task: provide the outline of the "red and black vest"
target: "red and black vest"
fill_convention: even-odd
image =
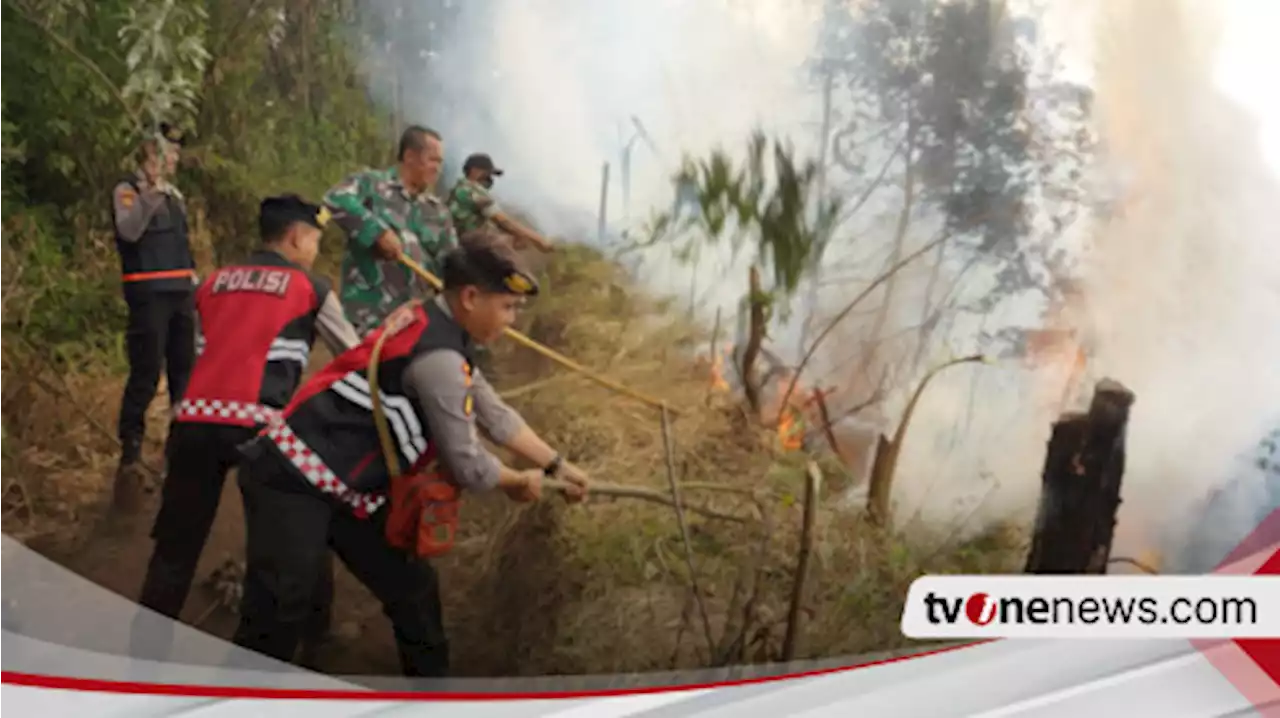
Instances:
[[[262,432],[267,444],[284,457],[296,474],[323,492],[350,506],[359,517],[366,517],[385,503],[390,478],[375,428],[367,371],[374,345],[385,329],[380,327],[369,333],[360,345],[344,353],[306,382],[284,411],[282,419],[269,424]],[[411,473],[425,467],[435,456],[425,415],[406,394],[402,377],[414,358],[434,350],[451,349],[460,352],[468,364],[472,362],[470,336],[432,301],[416,307],[414,321],[386,341],[379,357],[378,388],[401,466]]]
[[[139,292],[189,292],[194,288],[195,266],[189,243],[187,214],[183,202],[166,193],[164,206],[154,213],[143,233],[136,242],[126,241],[116,233],[116,246],[120,257],[123,286],[127,297]],[[121,180],[139,192],[138,177],[134,175]]]
[[[316,318],[331,288],[325,278],[315,277],[272,250],[255,252],[246,264],[221,267],[204,281],[196,292],[195,303],[201,327],[196,340],[197,358],[186,391],[176,410],[175,421],[219,424],[252,427],[264,424],[286,405],[301,381],[315,337]]]

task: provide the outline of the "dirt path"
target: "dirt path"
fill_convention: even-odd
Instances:
[[[153,547],[149,532],[159,504],[158,493],[150,494],[142,510],[129,516],[108,518],[100,508],[98,522],[73,541],[59,543],[32,541],[32,548],[87,579],[130,600],[136,600]],[[369,595],[339,563],[332,644],[321,653],[319,669],[330,674],[394,674],[398,672],[390,629]],[[242,503],[233,472],[225,486],[218,515],[197,568],[196,579],[181,616],[183,623],[228,640],[235,629],[237,618],[224,599],[205,579],[226,561],[243,561],[244,539]]]
[[[66,501],[76,504],[74,526],[63,526],[30,539],[29,546],[48,558],[131,601],[137,598],[153,546],[149,533],[159,505],[158,483],[136,514],[108,518],[107,504],[115,466],[114,447],[110,456],[94,462],[89,474],[79,473]],[[399,669],[390,628],[371,595],[339,563],[337,573],[332,645],[320,654],[320,669],[331,674],[397,674]],[[180,617],[183,622],[212,635],[229,639],[238,620],[224,597],[205,583],[210,574],[228,561],[243,562],[244,532],[242,504],[234,471],[226,481],[218,513],[196,571],[194,584]],[[94,399],[80,409],[99,423],[92,435],[94,442],[109,438],[108,431],[121,388],[119,381],[87,388]],[[159,468],[167,425],[163,404],[166,393],[163,380],[148,414],[148,438],[144,448],[146,464]],[[331,357],[322,345],[312,354],[308,374],[324,365]],[[40,393],[14,401],[14,405],[30,405],[50,398]],[[60,430],[56,424],[32,433],[46,437]],[[85,425],[82,413],[75,413],[69,422],[75,426]]]
[[[501,675],[506,657],[522,643],[517,637],[495,643],[492,634],[495,607],[482,568],[492,529],[510,509],[502,499],[483,497],[467,505],[458,543],[451,554],[438,562],[447,631],[451,640],[451,674],[477,677]],[[158,493],[151,493],[137,514],[107,520],[104,501],[94,514],[100,519],[85,522],[86,527],[72,538],[31,540],[30,547],[83,577],[130,600],[136,601],[153,546],[149,533],[159,505]],[[391,627],[376,599],[337,561],[334,611],[331,640],[319,654],[317,670],[334,675],[398,675],[400,670]],[[180,618],[183,623],[229,641],[238,621],[234,611],[206,580],[217,569],[228,561],[243,562],[244,532],[242,501],[233,471],[225,485],[218,514],[197,568],[196,578]],[[101,494],[104,500],[111,481],[103,476]]]
[[[84,437],[71,440],[89,459],[83,469],[64,472],[39,485],[42,492],[52,492],[64,518],[56,528],[44,521],[45,530],[30,534],[29,547],[83,577],[132,601],[136,600],[153,547],[150,530],[159,505],[158,485],[135,515],[106,518],[117,448],[105,446],[110,420],[121,388],[118,381],[83,388],[96,399],[68,415],[30,429],[30,433],[60,453],[67,442],[45,438],[68,435],[69,427],[83,428],[87,412],[101,425]],[[512,509],[502,497],[474,497],[466,503],[457,544],[451,554],[434,563],[440,573],[447,631],[451,640],[451,672],[458,676],[500,676],[520,642],[517,636],[500,642],[491,637],[496,609],[493,585],[483,568],[491,553],[493,533]],[[319,657],[319,670],[340,675],[398,675],[399,665],[391,627],[374,597],[338,562],[332,640]],[[206,583],[211,573],[229,561],[242,562],[244,550],[243,510],[234,471],[225,484],[219,511],[199,563],[194,584],[180,618],[184,624],[229,640],[238,620],[224,595]],[[167,420],[161,407],[165,389],[160,388],[148,419],[148,440],[144,449],[149,466],[159,467]],[[308,372],[316,370],[330,358],[320,346],[313,354]],[[49,398],[40,393],[12,402],[16,406],[33,406]],[[23,469],[39,471],[39,463]]]

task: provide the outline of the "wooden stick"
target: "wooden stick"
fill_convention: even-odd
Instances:
[[[641,487],[592,482],[589,486],[589,495],[597,495],[618,498],[631,498],[672,507],[676,506],[675,501],[665,493]],[[746,523],[750,520],[745,517],[719,512],[694,505],[681,504],[684,510],[710,518],[740,523]],[[562,492],[570,488],[570,482],[557,479],[543,479],[543,489]]]
[[[886,527],[890,525],[890,503],[893,481],[907,430],[915,410],[925,390],[934,377],[948,368],[966,363],[993,363],[986,357],[980,354],[959,358],[953,358],[934,367],[921,379],[904,409],[893,438],[889,441],[881,435],[868,484],[867,513],[870,520],[875,524]]]
[[[809,460],[806,473],[805,500],[801,540],[797,562],[796,574],[791,597],[782,651],[782,661],[787,662],[793,660],[795,653],[800,611],[813,543],[813,530],[816,517],[818,495],[822,479],[820,470],[815,462]]]
[[[660,409],[665,406],[665,402],[629,388],[613,380],[603,376],[581,365],[550,348],[535,341],[516,330],[508,328],[504,333],[519,343],[549,358],[574,372],[581,374],[601,385],[623,395],[628,396],[641,402]],[[443,289],[443,283],[430,272],[402,253],[397,260],[419,276],[438,291]],[[665,410],[673,414],[680,414],[668,406]]]
[[[666,470],[673,499],[673,503],[684,547],[686,563],[690,572],[690,585],[702,619],[709,658],[714,658],[715,644],[707,610],[698,583],[698,575],[695,567],[691,540],[674,470],[673,443],[671,437],[669,416],[664,404],[661,411],[661,418]]]

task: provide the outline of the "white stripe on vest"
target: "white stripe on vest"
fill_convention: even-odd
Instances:
[[[386,415],[401,451],[410,465],[414,465],[427,448],[427,442],[420,422],[407,397],[379,393],[382,403],[386,411]],[[366,378],[357,372],[353,371],[331,385],[331,389],[340,396],[368,411],[372,411],[370,388]]]
[[[294,361],[306,366],[310,350],[310,343],[305,340],[294,340],[278,337],[271,342],[266,361]]]

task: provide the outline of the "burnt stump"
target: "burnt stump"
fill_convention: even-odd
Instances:
[[[1125,463],[1125,443],[1129,413],[1136,396],[1116,380],[1104,379],[1097,383],[1088,412],[1064,414],[1054,423],[1042,475],[1042,490],[1025,574],[1104,574],[1109,561]]]

